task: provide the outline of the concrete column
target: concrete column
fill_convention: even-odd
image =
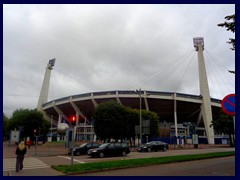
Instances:
[[[95,99],[94,98],[93,93],[91,93],[91,99],[93,104],[95,108],[97,107],[97,103]]]
[[[67,115],[64,115],[62,111],[55,105],[55,102],[53,102],[53,107],[55,110],[59,115],[58,124],[61,123],[62,119],[63,116],[68,122],[70,120],[65,116]]]
[[[203,43],[198,43],[198,49],[197,47],[198,55],[198,60],[199,74],[200,92],[202,96],[202,101],[201,110],[204,123],[208,141],[209,144],[215,144],[214,139],[214,132],[213,127],[210,127],[210,125],[212,121],[212,116],[211,103],[209,90],[207,76],[204,59],[203,52]]]
[[[58,124],[60,124],[62,120],[62,116],[63,117],[60,113],[58,119]]]
[[[121,101],[119,97],[118,91],[116,91],[116,98],[118,103],[122,105]]]
[[[72,96],[70,99],[70,102],[76,113],[78,113],[78,116],[76,116],[77,120],[76,118],[77,122],[76,120],[77,124],[79,121],[79,116],[80,116],[84,119],[86,119],[86,117],[80,110],[76,104],[72,101]]]
[[[176,97],[176,93],[174,93],[174,98],[173,96],[174,100],[174,117],[175,131],[175,136],[178,138],[178,128],[177,123],[178,125],[177,120],[177,105],[176,100],[177,102]],[[179,144],[179,140],[177,139],[177,144]]]
[[[149,105],[147,99],[148,94],[146,93],[148,92],[144,91],[144,100],[145,106],[147,111],[149,111]]]

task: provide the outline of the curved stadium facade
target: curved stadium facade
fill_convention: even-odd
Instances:
[[[160,125],[159,123],[161,137],[173,137],[175,134],[173,126],[174,126],[174,102],[176,102],[176,111],[179,135],[183,136],[187,136],[188,132],[187,128],[182,125],[185,121],[195,125],[199,135],[205,137],[206,135],[201,113],[202,96],[193,95],[169,92],[147,91],[141,91],[141,95],[133,91],[113,91],[95,92],[76,95],[60,98],[43,104],[43,111],[46,113],[48,117],[52,117],[54,121],[59,123],[66,119],[76,115],[79,120],[77,125],[76,136],[76,140],[93,140],[93,114],[97,105],[104,102],[115,101],[125,106],[132,108],[140,109],[140,96],[142,100],[141,108],[158,113],[160,120]],[[214,118],[221,108],[221,100],[211,98],[212,117]]]

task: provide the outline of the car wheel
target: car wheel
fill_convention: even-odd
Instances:
[[[168,150],[167,149],[164,145],[163,150],[164,151]]]
[[[124,150],[122,153],[122,157],[123,155],[124,157],[128,155],[127,154]]]
[[[103,158],[104,157],[104,153],[102,152],[99,154],[100,158]]]
[[[76,155],[79,156],[80,156],[81,152],[80,154],[80,151],[76,151]]]
[[[151,152],[151,148],[148,148],[147,151],[150,152]]]

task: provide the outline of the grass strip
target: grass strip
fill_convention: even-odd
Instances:
[[[111,161],[97,162],[81,164],[65,165],[56,165],[51,167],[66,174],[70,174],[86,172],[101,171],[106,170],[110,170],[123,168],[127,168],[144,166],[161,164],[177,162],[189,161],[196,160],[213,158],[229,156],[235,155],[235,151],[232,151],[228,152],[218,152],[201,154],[187,155],[172,156],[160,157],[148,158],[132,159],[128,159]]]

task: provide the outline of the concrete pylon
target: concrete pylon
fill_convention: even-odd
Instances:
[[[198,50],[198,59],[199,77],[200,89],[200,93],[202,96],[202,103],[201,108],[202,116],[204,123],[208,141],[208,144],[215,144],[214,139],[214,132],[213,127],[210,127],[210,126],[212,122],[212,116],[211,101],[210,96],[208,83],[206,70],[203,53],[204,47],[204,39],[201,37],[196,37],[198,38],[193,38],[194,46],[196,50],[197,52]]]
[[[47,102],[48,98],[49,87],[50,81],[51,70],[52,70],[55,63],[55,59],[51,59],[47,65],[44,78],[40,94],[38,101],[37,108],[37,110],[42,111],[42,105]]]

